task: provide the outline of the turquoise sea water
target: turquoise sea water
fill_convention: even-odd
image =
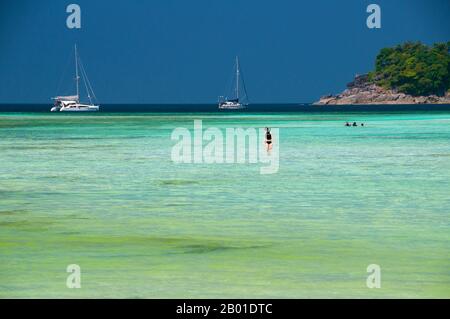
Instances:
[[[63,114],[2,113],[0,117],[0,297],[33,297],[77,298],[84,297],[157,298],[218,298],[401,297],[450,298],[450,238],[449,225],[450,203],[450,113],[362,113],[304,114],[300,113],[230,114]],[[279,128],[280,168],[276,175],[259,175],[260,164],[176,164],[171,161],[171,133],[175,127],[192,128],[194,119],[203,119],[203,127]],[[81,289],[68,289],[66,268],[70,263],[81,266]],[[371,264],[381,265],[381,289],[368,289],[366,267]],[[365,122],[365,127],[343,127],[345,121]]]

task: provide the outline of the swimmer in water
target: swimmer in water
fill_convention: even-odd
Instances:
[[[270,128],[266,127],[266,131],[265,138],[266,148],[269,153],[272,149],[272,137],[270,132]]]

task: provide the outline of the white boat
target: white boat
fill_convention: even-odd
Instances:
[[[223,96],[219,97],[219,109],[223,109],[234,110],[244,109],[247,107],[248,103],[243,103],[241,98],[240,95],[240,90],[241,72],[240,68],[239,59],[240,58],[236,57],[236,65],[235,63],[236,71],[236,79],[234,91],[235,96],[233,99],[229,99],[224,97]],[[242,78],[243,89],[245,94],[244,97],[248,100],[247,92],[246,90],[245,83]]]
[[[100,110],[99,105],[94,105],[92,98],[96,99],[95,94],[93,90],[82,63],[78,55],[76,44],[75,47],[75,69],[76,95],[68,96],[59,96],[52,98],[55,101],[53,107],[51,108],[51,112],[95,112]],[[79,83],[80,76],[79,75],[79,71],[81,71],[81,77],[83,80],[89,101],[89,104],[81,103],[79,98],[80,94]]]

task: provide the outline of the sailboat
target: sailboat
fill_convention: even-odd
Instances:
[[[78,55],[76,44],[75,46],[75,73],[76,91],[76,95],[66,96],[59,96],[52,98],[55,101],[53,107],[51,108],[51,112],[95,112],[100,110],[99,105],[93,105],[92,98],[96,99],[95,94],[93,90],[82,63]],[[89,101],[89,104],[85,104],[81,103],[79,98],[80,94],[79,81],[80,80],[79,71],[81,71],[81,77],[83,80]]]
[[[233,110],[244,109],[246,108],[248,104],[247,103],[243,103],[240,96],[240,88],[241,72],[240,68],[239,59],[237,56],[235,65],[236,69],[236,79],[234,91],[235,96],[231,99],[225,98],[223,96],[219,97],[219,109],[226,109]],[[244,95],[247,100],[248,100],[247,92],[246,90],[245,83],[242,77],[243,88],[245,95]]]

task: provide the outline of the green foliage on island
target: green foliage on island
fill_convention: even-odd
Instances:
[[[381,50],[376,59],[376,66],[375,71],[369,73],[369,80],[387,89],[394,89],[403,93],[415,96],[420,96],[437,95],[441,96],[450,91],[450,41],[446,43],[437,43],[430,47],[419,42],[415,43],[410,42],[391,48],[385,48]]]

